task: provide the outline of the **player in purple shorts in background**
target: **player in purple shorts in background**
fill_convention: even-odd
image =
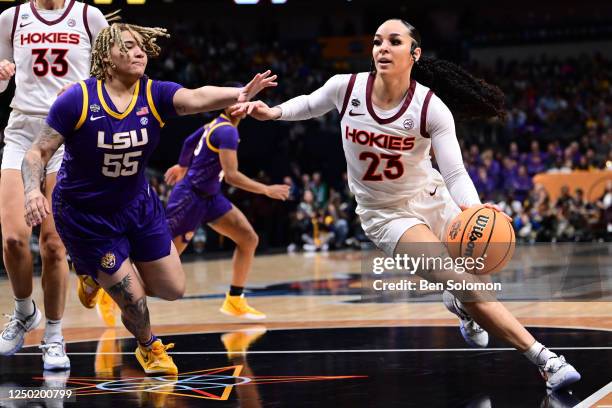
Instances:
[[[177,164],[169,169],[165,175],[165,181],[170,185],[177,183],[171,193],[166,210],[166,215],[177,251],[180,255],[187,246],[198,226],[203,223],[208,224],[218,233],[231,239],[236,245],[233,260],[233,272],[231,286],[219,311],[227,315],[257,320],[266,318],[265,314],[248,305],[243,292],[258,242],[258,236],[244,214],[221,193],[221,183],[222,179],[232,186],[257,194],[263,194],[274,199],[287,200],[289,193],[289,185],[267,185],[254,181],[239,171],[237,153],[239,139],[238,126],[240,119],[231,117],[227,108],[223,113],[188,137],[185,141]],[[242,87],[239,83],[229,83],[225,86]]]
[[[21,169],[25,188],[26,223],[33,226],[40,224],[50,212],[49,204],[40,189],[41,176],[49,159],[61,145],[65,143],[65,154],[52,200],[57,229],[79,273],[90,276],[105,289],[121,309],[123,323],[138,341],[136,357],[146,373],[178,374],[177,367],[166,352],[173,344],[165,345],[152,334],[146,299],[147,295],[173,300],[182,297],[185,287],[185,276],[165,218],[163,207],[145,178],[144,171],[149,158],[156,146],[165,120],[171,117],[221,109],[240,101],[248,100],[264,88],[276,85],[269,71],[258,75],[243,88],[205,86],[197,89],[186,89],[173,82],[152,81],[143,74],[149,57],[156,57],[161,49],[155,43],[159,36],[168,36],[165,29],[140,27],[127,24],[114,24],[99,33],[92,53],[91,78],[76,84],[59,97],[52,106],[42,131],[26,155]]]

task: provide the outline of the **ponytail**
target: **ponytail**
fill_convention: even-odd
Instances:
[[[482,79],[476,78],[459,66],[446,60],[429,57],[421,57],[418,62],[413,65],[411,77],[418,82],[432,89],[435,93],[449,108],[458,120],[467,120],[497,117],[503,120],[506,116],[504,92],[498,87],[490,84]]]
[[[505,97],[503,91],[498,87],[473,76],[456,64],[445,60],[422,56],[413,66],[411,77],[420,83],[430,88],[449,108],[457,120],[487,119],[493,117],[497,117],[504,121],[506,115],[505,104]],[[421,45],[421,37],[417,29],[411,24],[405,20],[397,19],[405,25],[413,41],[410,52],[413,59],[415,58],[414,50]]]

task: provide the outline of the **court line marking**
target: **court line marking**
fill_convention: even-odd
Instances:
[[[451,324],[426,324],[421,326],[413,325],[405,325],[393,326],[381,323],[381,324],[362,326],[338,326],[316,327],[308,327],[302,328],[298,327],[288,328],[277,327],[271,328],[266,328],[267,332],[287,330],[312,330],[341,329],[381,328],[392,327],[410,328],[427,327],[458,327],[457,325]],[[265,323],[230,323],[227,324],[235,324],[243,326],[232,330],[220,331],[215,329],[191,332],[173,333],[162,334],[158,337],[176,336],[206,334],[222,334],[241,331],[249,327],[258,325],[266,327]],[[535,325],[524,325],[527,329],[531,327],[541,328],[564,329],[571,329],[612,332],[612,328],[600,327],[574,326],[563,326],[553,325],[537,324]],[[72,344],[88,342],[98,342],[100,337],[90,338],[77,340],[65,341],[66,344]],[[114,340],[132,339],[135,337],[128,335],[123,336],[116,336]],[[23,348],[38,347],[38,344],[23,345]],[[106,329],[121,329],[119,326]],[[101,328],[96,326],[91,328],[96,329]],[[223,321],[218,324],[225,324]]]
[[[336,349],[314,350],[273,350],[247,351],[243,353],[232,353],[235,354],[301,354],[352,353],[391,353],[414,352],[479,352],[502,351],[517,351],[513,348],[484,348],[480,349],[470,348],[429,348],[427,349]],[[178,351],[167,353],[173,355],[222,355],[229,353],[226,351],[188,351],[182,352]],[[130,355],[134,352],[68,352],[67,355]],[[548,347],[552,350],[612,350],[612,346],[608,347]],[[19,352],[14,355],[35,355],[39,357],[40,353],[26,352]]]
[[[594,393],[572,408],[577,408],[590,407],[597,402],[607,395],[607,394],[612,393],[612,381]]]

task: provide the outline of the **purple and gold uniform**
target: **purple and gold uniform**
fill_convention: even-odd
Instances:
[[[97,276],[98,271],[114,274],[128,257],[135,261],[149,262],[170,254],[171,238],[165,219],[163,207],[155,193],[149,186],[144,173],[149,158],[158,143],[164,120],[176,114],[173,104],[174,95],[182,86],[171,82],[152,81],[145,76],[138,81],[130,104],[123,113],[118,113],[100,80],[93,78],[80,82],[61,95],[52,106],[47,119],[48,124],[65,138],[65,154],[53,194],[53,212],[57,229],[79,273]]]
[[[190,167],[184,179],[177,183],[170,196],[166,210],[168,223],[173,237],[179,236],[195,230],[202,223],[209,223],[219,218],[231,210],[232,205],[229,201],[221,192],[222,168],[219,157],[220,149],[238,150],[239,135],[237,129],[226,115],[222,114],[192,134],[185,141],[178,162],[179,166]]]

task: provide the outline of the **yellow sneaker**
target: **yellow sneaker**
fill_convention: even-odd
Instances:
[[[227,293],[223,304],[219,311],[225,314],[231,316],[249,319],[254,320],[258,320],[265,319],[266,315],[259,311],[248,305],[247,301],[243,294],[239,296],[231,296]]]
[[[221,340],[227,352],[229,357],[245,354],[251,345],[266,333],[267,329],[263,326],[255,326],[232,332],[226,333],[221,336]]]
[[[78,275],[78,296],[80,301],[83,306],[89,309],[93,308],[96,304],[97,297],[101,288],[99,284],[90,276],[86,275]]]
[[[114,327],[116,323],[116,311],[118,307],[112,298],[107,292],[102,289],[97,297],[96,308],[98,315],[104,322],[107,327]]]
[[[151,406],[155,408],[162,408],[168,406],[167,403],[168,396],[173,394],[175,386],[178,381],[178,376],[174,375],[169,375],[162,377],[153,377],[144,379],[141,385],[143,391],[141,391],[141,406]]]
[[[114,328],[108,328],[102,335],[98,341],[94,363],[94,368],[96,376],[101,377],[107,377],[112,376],[115,368],[121,366],[122,355],[120,354],[121,350],[121,346],[119,340],[117,340],[116,331]]]
[[[177,367],[174,363],[172,357],[169,356],[166,351],[174,347],[174,342],[164,346],[159,338],[149,347],[144,347],[139,345],[135,351],[136,358],[141,365],[146,374],[158,374],[175,375],[179,373]]]

